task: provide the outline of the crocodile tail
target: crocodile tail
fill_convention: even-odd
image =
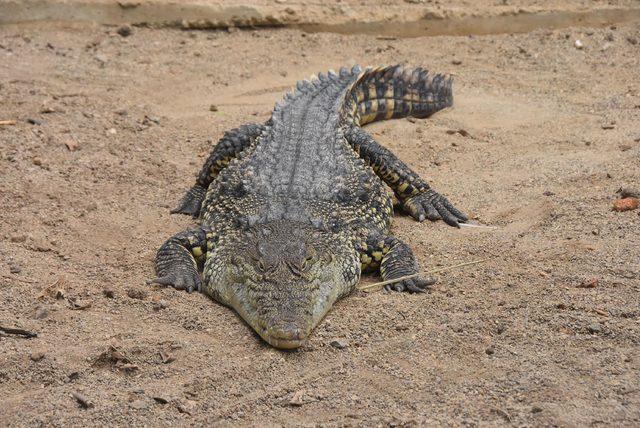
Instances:
[[[425,118],[444,108],[452,106],[453,102],[452,89],[452,76],[445,74],[435,74],[421,68],[406,68],[400,65],[363,70],[348,90],[346,94],[343,114],[356,124],[360,125],[381,120],[408,117]]]

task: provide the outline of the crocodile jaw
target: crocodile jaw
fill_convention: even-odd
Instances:
[[[274,299],[272,295],[265,300],[250,296],[252,290],[263,288],[269,289],[272,284],[257,284],[250,288],[242,284],[236,284],[231,288],[232,292],[229,296],[228,302],[248,324],[268,343],[275,348],[284,349],[295,349],[304,345],[313,330],[321,321],[336,301],[352,288],[335,281],[317,287],[312,283],[289,285],[282,287],[278,297]],[[288,293],[291,289],[298,291],[302,289],[309,292],[301,295]],[[268,302],[265,308],[260,306],[260,301]]]

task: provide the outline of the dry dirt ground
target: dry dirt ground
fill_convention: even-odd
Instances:
[[[112,26],[39,24],[0,27],[0,120],[16,122],[0,126],[0,325],[37,331],[37,338],[0,335],[0,426],[298,425],[638,426],[640,422],[640,256],[638,211],[612,212],[618,187],[640,187],[640,31],[637,23],[594,29],[537,30],[527,34],[399,39],[306,33],[284,29],[205,32],[135,28],[131,36],[122,38]],[[354,62],[368,66],[402,62],[456,74],[455,107],[426,120],[375,123],[366,129],[477,220],[497,229],[453,229],[440,222],[419,224],[398,213],[392,231],[410,243],[425,269],[488,257],[486,263],[444,273],[429,293],[421,295],[357,291],[337,305],[299,352],[282,352],[266,346],[233,312],[202,295],[144,285],[153,274],[153,253],[166,238],[192,224],[190,219],[168,213],[193,180],[211,146],[228,129],[246,122],[266,120],[274,102],[299,78]],[[84,395],[86,409],[73,395]],[[331,346],[338,339],[347,347]]]

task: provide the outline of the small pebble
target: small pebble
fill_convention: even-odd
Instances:
[[[42,352],[35,352],[30,354],[30,359],[35,362],[42,360],[45,356],[46,355]]]
[[[331,346],[338,349],[343,349],[348,347],[349,345],[348,341],[344,339],[335,339],[330,342],[330,344]]]
[[[636,198],[628,197],[629,198],[618,199],[613,202],[613,210],[619,212],[634,210],[638,208],[640,200]]]
[[[213,104],[212,103],[209,107],[209,111],[213,112],[217,112],[218,110],[218,109],[217,105]]]
[[[145,290],[137,288],[131,288],[127,290],[127,294],[130,298],[139,300],[143,300],[147,297],[148,293]]]
[[[94,405],[87,397],[82,394],[78,392],[73,392],[72,395],[76,400],[81,407],[85,409],[91,408],[95,406]]]
[[[575,39],[574,46],[575,48],[580,50],[583,49],[584,46],[581,40],[577,39],[576,41]]]
[[[153,304],[153,310],[158,311],[165,309],[168,307],[168,304],[166,300],[161,299]]]
[[[598,278],[592,278],[582,281],[578,286],[578,288],[596,288],[599,282]]]
[[[34,318],[39,320],[47,318],[49,315],[49,309],[45,306],[38,306],[35,313]]]
[[[602,332],[602,326],[598,323],[594,323],[590,325],[587,328],[588,332],[593,334]]]
[[[10,268],[10,273],[15,274],[17,274],[21,272],[21,268],[19,266],[15,265],[11,265]]]
[[[26,241],[27,237],[27,235],[25,234],[15,234],[17,235],[12,235],[10,239],[12,243],[21,243]]]
[[[131,26],[127,24],[120,26],[117,30],[117,34],[118,34],[123,37],[127,37],[131,35],[133,32],[133,30]]]
[[[102,291],[104,296],[108,298],[114,298],[115,296],[115,292],[112,287],[106,286]]]
[[[147,408],[148,408],[148,404],[146,401],[142,400],[136,400],[130,403],[130,407],[137,410],[143,410]]]
[[[96,54],[94,57],[95,60],[99,62],[101,66],[103,66],[108,62],[108,58],[103,54]]]
[[[153,397],[152,397],[155,401],[156,402],[163,405],[168,403],[169,401],[169,399],[161,396],[155,396]]]

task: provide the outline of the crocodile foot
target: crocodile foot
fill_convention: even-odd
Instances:
[[[435,283],[437,281],[432,278],[425,279],[420,277],[411,278],[385,285],[384,290],[388,292],[394,291],[399,292],[404,292],[421,293],[426,291],[427,287]]]
[[[147,285],[156,284],[167,286],[171,286],[179,290],[185,290],[189,293],[201,290],[201,280],[198,275],[194,275],[187,272],[173,272],[166,275],[155,278],[147,281]]]
[[[456,208],[443,196],[431,189],[425,192],[409,198],[403,202],[403,209],[415,219],[421,222],[427,219],[434,221],[441,219],[450,226],[459,227],[459,223],[463,223],[467,221],[468,217]]]
[[[193,217],[198,217],[201,209],[202,204],[206,194],[207,189],[197,184],[190,189],[189,189],[180,201],[177,207],[170,211],[173,214],[177,213],[190,215]]]

